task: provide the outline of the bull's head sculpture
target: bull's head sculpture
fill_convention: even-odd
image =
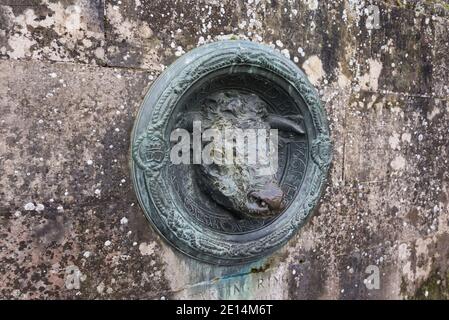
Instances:
[[[250,217],[264,219],[272,217],[281,213],[285,206],[284,195],[274,174],[260,174],[257,166],[242,162],[244,163],[222,164],[212,163],[195,165],[195,172],[200,188],[218,204],[225,208],[240,218]],[[202,130],[211,129],[223,130],[228,129],[277,129],[280,134],[279,143],[285,143],[286,136],[306,134],[302,122],[302,116],[281,116],[269,114],[266,103],[256,95],[229,90],[225,92],[215,93],[204,100],[200,111],[184,113],[178,121],[177,126],[192,132],[194,121],[201,121]]]

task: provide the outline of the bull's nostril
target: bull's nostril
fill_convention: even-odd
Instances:
[[[249,195],[249,199],[254,203],[261,208],[266,208],[275,213],[277,213],[283,209],[283,197],[284,195],[281,189],[277,185],[270,183],[265,186],[262,190],[255,192],[251,192]]]
[[[271,210],[276,211],[280,209],[281,208],[282,198],[283,197],[275,197],[273,198],[265,198],[261,201],[264,203],[266,203]]]

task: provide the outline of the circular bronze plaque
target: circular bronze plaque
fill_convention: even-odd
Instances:
[[[298,67],[285,57],[268,47],[247,41],[223,41],[202,46],[187,53],[170,66],[157,80],[149,90],[141,107],[132,133],[132,171],[134,186],[140,203],[149,221],[169,243],[187,255],[210,263],[228,265],[253,261],[271,253],[282,245],[302,226],[317,204],[324,184],[331,159],[331,145],[326,117],[315,90]],[[225,166],[193,163],[175,163],[171,155],[175,142],[170,135],[181,127],[192,133],[191,125],[194,118],[201,119],[206,127],[212,127],[225,122],[247,129],[278,129],[277,168],[271,175],[259,176],[257,165],[239,167],[238,171]]]

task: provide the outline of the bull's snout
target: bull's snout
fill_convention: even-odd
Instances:
[[[284,194],[280,187],[273,183],[268,183],[270,184],[265,185],[263,189],[255,191],[249,193],[249,198],[251,203],[250,206],[255,212],[257,214],[261,217],[273,216],[279,213],[284,207],[283,202],[283,198]]]

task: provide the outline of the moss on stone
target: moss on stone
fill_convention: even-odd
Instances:
[[[449,270],[444,273],[437,271],[433,271],[429,276],[417,289],[414,295],[411,299],[420,300],[442,300],[440,299],[449,300]]]

